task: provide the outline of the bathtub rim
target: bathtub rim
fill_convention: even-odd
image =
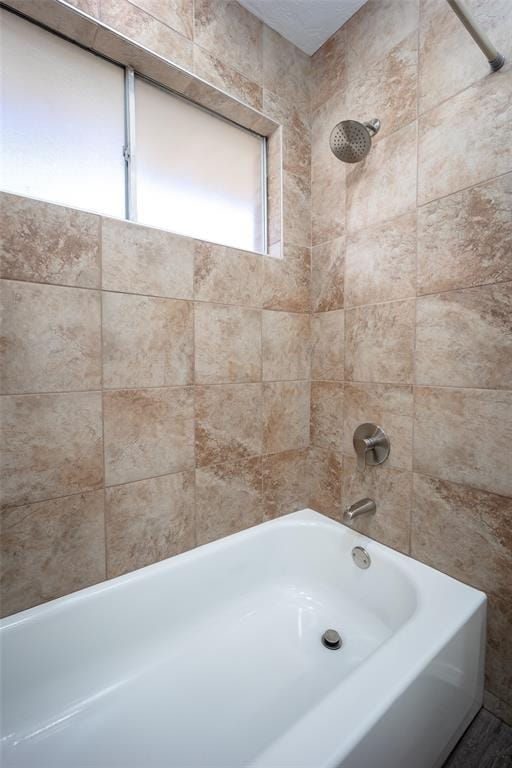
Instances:
[[[179,562],[199,560],[225,548],[230,547],[237,541],[242,542],[253,537],[256,531],[271,528],[295,526],[318,526],[340,530],[353,537],[352,546],[361,546],[383,555],[385,560],[396,560],[407,572],[409,568],[417,578],[421,573],[433,573],[487,598],[484,592],[426,564],[398,550],[388,546],[333,519],[310,508],[305,508],[273,519],[267,520],[216,540],[199,545],[191,549],[156,562],[83,588],[0,618],[0,632],[34,619],[40,615],[59,611],[68,604],[90,599],[95,595],[107,593],[148,576],[168,569],[171,562]],[[417,608],[421,608],[421,593],[417,593],[418,603]]]

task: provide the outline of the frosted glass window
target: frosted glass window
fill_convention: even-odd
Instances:
[[[211,114],[160,88],[137,78],[135,88],[137,221],[201,239],[249,250],[264,252],[264,182],[263,165],[264,141],[261,137]]]
[[[13,192],[119,217],[125,216],[125,167],[122,150],[125,140],[124,111],[124,69],[102,59],[6,11],[1,11],[2,75],[1,176],[2,188]]]

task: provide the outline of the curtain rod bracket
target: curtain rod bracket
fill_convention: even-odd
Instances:
[[[495,72],[502,68],[505,63],[505,58],[502,53],[498,53],[496,57],[493,59],[489,61],[490,66],[493,72]]]

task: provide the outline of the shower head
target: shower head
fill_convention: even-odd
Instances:
[[[380,122],[377,118],[363,124],[352,120],[346,120],[339,123],[333,128],[330,137],[330,147],[332,152],[339,160],[349,163],[355,163],[364,159],[370,151],[371,145],[371,138],[380,130]]]

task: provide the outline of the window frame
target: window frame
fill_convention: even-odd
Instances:
[[[266,256],[268,252],[268,194],[267,161],[268,146],[267,137],[257,133],[194,101],[151,78],[141,74],[131,67],[125,66],[125,146],[123,150],[126,168],[125,174],[126,180],[126,219],[137,223],[137,203],[136,154],[136,119],[135,96],[135,82],[136,78],[147,83],[176,98],[208,114],[216,119],[226,123],[260,140],[260,152],[261,162],[260,169],[261,191],[260,207],[261,211],[261,233],[262,251],[251,250]],[[238,248],[225,243],[215,243],[226,247]],[[193,233],[184,235],[198,240]],[[244,247],[238,250],[249,250]]]
[[[120,148],[125,165],[125,188],[124,193],[125,201],[124,220],[143,225],[137,218],[136,140],[135,78],[138,78],[185,102],[194,107],[259,139],[261,146],[261,168],[260,172],[261,188],[260,206],[261,210],[261,233],[262,250],[260,251],[214,242],[218,245],[268,255],[269,244],[268,239],[268,137],[246,127],[214,111],[127,65],[107,55],[100,53],[41,22],[0,3],[1,10],[19,17],[28,24],[32,24],[101,59],[121,68],[124,72],[124,145]],[[179,235],[201,240],[192,233]],[[109,216],[98,211],[98,215]],[[162,228],[166,231],[174,232],[173,230]]]

